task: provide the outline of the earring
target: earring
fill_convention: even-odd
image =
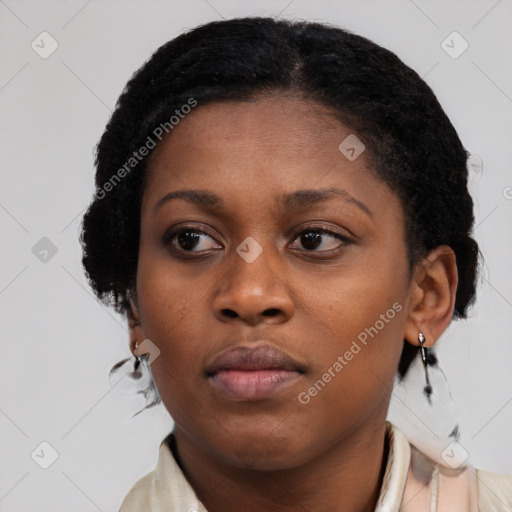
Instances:
[[[439,362],[434,348],[430,348],[425,346],[427,340],[423,332],[418,332],[419,350],[421,357],[414,357],[405,377],[396,376],[388,413],[388,418],[407,438],[412,445],[416,446],[419,450],[441,466],[453,468],[450,464],[450,457],[446,458],[446,449],[454,442],[459,442],[461,431],[459,424],[457,408],[452,396],[445,372]]]
[[[134,368],[132,373],[131,374],[132,378],[136,379],[140,379],[142,377],[142,373],[139,369],[141,361],[141,358],[137,355],[135,355],[135,359],[133,368]],[[136,340],[135,345],[135,350],[137,350],[139,344]]]
[[[421,357],[424,369],[425,375],[426,384],[423,390],[430,404],[431,402],[432,387],[429,379],[428,370],[428,366],[436,364],[436,359],[434,355],[429,352],[428,348],[424,346],[426,339],[421,331],[418,335],[418,340],[420,344],[420,349]]]
[[[129,396],[142,394],[146,400],[147,405],[132,416],[132,418],[146,409],[153,407],[162,402],[152,374],[149,360],[150,354],[146,353],[139,355],[135,353],[144,344],[140,344],[136,341],[134,345],[133,362],[131,357],[122,359],[111,368],[108,376],[111,387],[121,394]]]

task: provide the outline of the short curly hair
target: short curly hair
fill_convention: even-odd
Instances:
[[[467,187],[467,159],[469,155],[430,87],[392,52],[363,37],[337,27],[311,22],[249,17],[208,23],[183,34],[161,46],[127,83],[96,149],[96,194],[83,219],[81,238],[84,268],[89,281],[97,296],[120,312],[129,313],[129,291],[135,290],[140,230],[140,212],[148,158],[133,160],[137,150],[145,145],[158,126],[169,125],[170,117],[193,99],[199,106],[219,101],[240,101],[272,94],[291,93],[329,108],[365,142],[374,172],[399,196],[404,213],[410,272],[420,259],[437,246],[447,244],[455,253],[459,280],[456,294],[454,318],[466,318],[468,306],[474,303],[479,250],[471,234],[474,222],[473,203]],[[405,342],[398,370],[403,378],[417,351]]]

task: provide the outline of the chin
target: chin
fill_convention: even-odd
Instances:
[[[258,436],[234,436],[229,440],[230,444],[214,449],[223,458],[226,463],[239,468],[261,471],[272,471],[292,469],[306,462],[310,458],[304,446],[304,439],[296,434],[291,433],[289,438],[279,435],[274,437],[272,432]]]

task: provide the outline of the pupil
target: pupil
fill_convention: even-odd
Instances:
[[[302,235],[302,242],[303,246],[307,249],[314,249],[318,247],[320,245],[321,241],[321,237],[322,235],[318,233],[311,233],[311,232]]]
[[[192,232],[185,231],[178,234],[178,242],[183,249],[189,250],[194,248],[199,238],[199,234]]]

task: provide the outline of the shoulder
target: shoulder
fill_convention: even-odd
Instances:
[[[512,510],[512,475],[500,474],[478,469],[476,471],[478,484],[479,502],[480,511],[484,512],[505,511]]]
[[[415,512],[426,510],[435,510],[439,512],[452,512],[456,510],[467,510],[483,512],[512,512],[512,475],[500,474],[477,468],[470,464],[456,468],[451,468],[432,459],[407,440],[395,427],[394,432],[401,444],[410,446],[410,455],[406,483],[402,497],[401,512]]]
[[[512,512],[512,475],[500,474],[476,468],[471,465],[466,466],[455,471],[433,461],[420,452],[412,446],[412,461],[422,478],[422,482],[428,482],[431,489],[430,500],[434,495],[437,502],[437,510],[441,512],[454,510],[460,507],[466,510],[477,510],[481,512]]]
[[[123,500],[118,512],[145,512],[151,510],[152,490],[158,477],[158,473],[163,463],[170,455],[170,451],[167,442],[167,437],[160,444],[158,452],[158,458],[156,467],[150,472],[143,476],[133,484],[128,493]]]
[[[173,437],[171,433],[160,444],[158,459],[155,469],[138,480],[133,486],[122,502],[119,512],[144,512],[170,510],[206,512],[183,473],[172,451]]]
[[[142,512],[149,510],[150,502],[150,494],[151,484],[154,474],[154,470],[138,480],[132,487],[129,492],[125,497],[118,512]]]

